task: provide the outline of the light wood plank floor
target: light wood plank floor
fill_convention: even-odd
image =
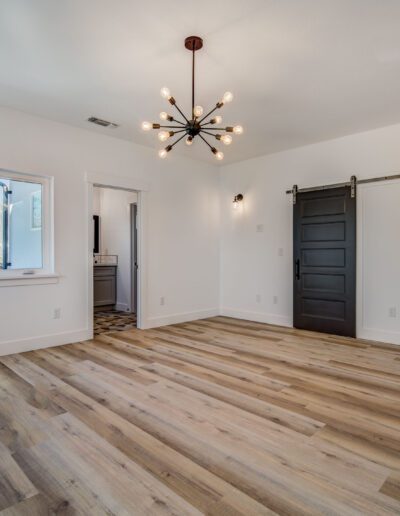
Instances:
[[[225,318],[216,318],[143,331],[137,329],[100,336],[92,341],[0,358],[0,515],[80,514],[85,515],[173,515],[208,514],[212,515],[299,514],[375,515],[400,514],[400,347],[383,345]]]

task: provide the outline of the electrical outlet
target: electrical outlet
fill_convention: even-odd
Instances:
[[[274,295],[273,298],[273,304],[278,304],[278,296]]]
[[[55,308],[53,314],[53,319],[60,319],[61,317],[61,308]]]
[[[160,305],[163,306],[165,305],[165,297],[163,296],[161,297],[160,298]]]
[[[398,317],[397,316],[397,312],[396,307],[390,307],[389,310],[389,317],[394,318]]]
[[[261,303],[261,296],[262,295],[258,294],[256,296],[256,301],[257,303]]]

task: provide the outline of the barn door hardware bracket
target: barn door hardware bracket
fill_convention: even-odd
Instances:
[[[352,177],[351,175],[350,182],[351,194],[351,198],[355,198],[356,196],[356,189],[357,179],[355,175],[353,175]]]
[[[292,201],[295,206],[297,199],[298,185],[293,185],[292,192],[293,196]]]

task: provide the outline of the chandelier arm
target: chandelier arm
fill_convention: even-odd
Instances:
[[[216,135],[207,131],[203,129],[201,129],[201,131],[208,135],[213,136],[211,137],[216,137]]]
[[[172,121],[181,125],[187,126],[185,125],[187,124],[183,122],[174,118],[173,117]]]
[[[211,144],[199,133],[198,135],[208,146],[212,151],[213,149],[213,148]]]
[[[186,121],[188,124],[189,122],[189,120],[187,118],[175,102],[174,104],[173,104],[176,109],[178,110],[181,115]]]
[[[201,126],[201,130],[205,130],[222,131],[226,131],[226,128],[216,127],[207,127]]]
[[[168,128],[179,129],[183,128],[181,126],[167,125],[160,125],[159,128]],[[186,130],[185,128],[184,130]]]
[[[185,130],[185,134],[184,134],[180,137],[173,143],[171,145],[171,149],[186,136],[186,132]]]
[[[207,118],[215,111],[221,107],[220,103],[218,103],[212,110],[199,120],[200,125],[206,118]],[[209,122],[204,122],[207,123]]]

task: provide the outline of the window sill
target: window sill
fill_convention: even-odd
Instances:
[[[16,274],[12,274],[8,276],[0,276],[0,287],[20,286],[35,285],[39,285],[54,284],[59,282],[60,275],[53,273],[40,273],[31,275]]]

